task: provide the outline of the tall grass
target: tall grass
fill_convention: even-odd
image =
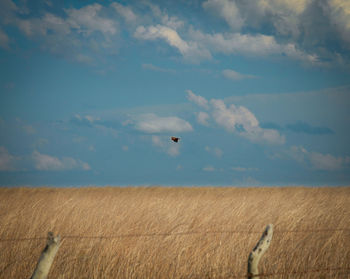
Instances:
[[[350,188],[305,188],[301,187],[261,188],[163,188],[159,187],[143,188],[104,188],[0,188],[0,278],[29,278],[34,269],[41,251],[45,245],[45,239],[36,239],[44,236],[51,230],[62,235],[63,241],[50,271],[49,278],[231,278],[246,274],[247,258],[268,223],[273,223],[275,230],[271,245],[260,263],[262,273],[279,273],[268,278],[350,278]],[[303,274],[298,272],[310,270]],[[339,267],[345,270],[334,270]]]

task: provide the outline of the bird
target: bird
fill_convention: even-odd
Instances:
[[[171,137],[171,140],[177,143],[179,140],[179,138],[177,137]]]

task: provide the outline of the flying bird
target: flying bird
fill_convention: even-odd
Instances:
[[[171,137],[171,140],[177,143],[179,140],[179,138],[175,137]]]

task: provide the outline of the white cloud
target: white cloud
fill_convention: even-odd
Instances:
[[[101,119],[99,117],[95,117],[90,115],[84,115],[84,116],[77,114],[75,114],[73,118],[71,120],[73,123],[81,125],[92,126],[93,124],[97,124],[95,123]]]
[[[154,71],[159,72],[171,73],[175,73],[175,70],[171,69],[164,68],[156,66],[152,64],[142,64],[142,68],[145,69]]]
[[[242,74],[233,70],[229,69],[226,69],[222,71],[222,74],[225,78],[237,81],[240,80],[245,79],[249,79],[256,78],[256,76],[252,75],[250,75]]]
[[[341,34],[343,40],[347,42],[348,46],[349,49],[350,47],[350,2],[347,0],[329,0],[328,3],[329,7],[330,19],[331,21]]]
[[[296,0],[292,1],[288,0],[258,0],[252,1],[230,0],[208,0],[202,4],[204,9],[214,15],[218,18],[224,20],[231,29],[230,33],[238,34],[234,36],[236,40],[230,40],[224,47],[222,40],[219,36],[215,36],[218,41],[218,47],[225,50],[225,54],[238,53],[237,45],[242,45],[243,34],[239,34],[242,30],[250,30],[248,36],[255,36],[255,40],[256,46],[262,47],[262,51],[254,50],[247,45],[247,51],[241,52],[246,55],[274,55],[283,53],[290,58],[294,59],[314,65],[347,64],[350,58],[348,54],[350,47],[350,5],[348,0]],[[267,45],[261,39],[267,39],[266,35],[274,39]],[[224,35],[226,41],[229,40],[230,35]],[[215,49],[213,45],[210,49]]]
[[[183,54],[184,54],[189,51],[190,47],[185,41],[181,39],[181,38],[176,31],[168,27],[160,25],[155,25],[157,26],[150,26],[146,28],[143,26],[139,26],[136,30],[134,36],[139,39],[148,40],[163,39],[172,46],[176,48]]]
[[[16,162],[20,159],[10,154],[6,148],[2,146],[0,146],[0,171],[12,171],[16,170]]]
[[[131,23],[136,22],[137,18],[136,14],[133,11],[130,7],[126,6],[124,6],[116,2],[113,2],[111,5],[117,12],[119,14],[129,23]]]
[[[150,8],[153,15],[157,20],[161,20],[159,21],[164,25],[176,30],[177,29],[181,28],[184,26],[184,22],[176,17],[177,16],[169,16],[167,12],[166,11],[162,11],[158,6],[150,2],[145,2],[146,5]]]
[[[177,49],[184,57],[190,61],[196,62],[203,59],[210,59],[211,57],[210,52],[207,50],[199,47],[199,45],[195,42],[187,42],[180,37],[176,30],[171,28],[167,26],[162,25],[158,25],[145,27],[143,26],[138,26],[134,34],[134,38],[145,40],[154,40],[161,39],[168,43],[171,46]]]
[[[212,154],[217,157],[220,158],[222,157],[223,153],[223,151],[219,148],[217,147],[211,148],[208,146],[206,146],[205,149],[208,153]]]
[[[63,18],[50,13],[45,13],[42,18],[30,18],[25,20],[18,18],[16,20],[16,24],[22,32],[23,32],[28,36],[39,36],[37,35],[45,36],[50,31],[57,35],[66,36],[74,32],[83,34],[85,36],[90,36],[93,32],[98,31],[107,36],[110,35],[114,35],[117,31],[117,23],[111,19],[100,16],[99,13],[103,7],[99,4],[91,4],[93,5],[88,5],[79,9],[70,8],[64,10],[67,16],[66,18]]]
[[[239,31],[244,26],[253,27],[258,29],[262,26],[267,23],[274,27],[277,34],[298,36],[300,33],[300,16],[313,0],[296,0],[292,1],[286,0],[272,0],[240,1],[236,0],[232,1],[226,0],[209,0],[203,3],[203,7],[208,11],[225,21],[230,26],[233,31]]]
[[[188,132],[193,130],[192,126],[186,121],[180,118],[176,117],[160,117],[151,113],[149,114],[142,115],[135,125],[135,129],[147,133],[175,133]]]
[[[350,157],[348,156],[340,157],[336,157],[330,154],[324,154],[317,152],[311,152],[307,150],[301,146],[293,146],[285,153],[290,157],[300,163],[305,163],[310,165],[312,169],[319,170],[323,170],[330,171],[341,170],[347,166],[350,162]]]
[[[106,135],[110,135],[115,138],[118,138],[119,134],[117,130],[111,127],[106,126],[104,125],[96,124],[94,127]]]
[[[233,30],[240,30],[243,25],[244,21],[241,16],[241,14],[234,1],[224,0],[206,0],[202,5],[204,9],[208,10],[214,14],[215,15],[223,18]]]
[[[255,3],[250,3],[246,6],[242,6],[242,12],[245,14],[246,20],[245,24],[249,26],[257,26],[264,22],[270,22],[275,29],[277,34],[286,35],[291,35],[295,37],[300,34],[300,16],[305,10],[312,1],[313,0],[297,0],[293,1],[283,0],[273,0],[267,1],[263,0],[259,0]]]
[[[259,123],[254,114],[246,108],[242,106],[236,107],[233,103],[227,108],[224,102],[225,101],[213,99],[210,102],[213,108],[212,115],[217,124],[223,127],[230,132],[235,132],[244,137],[248,138],[250,141],[259,143],[280,144],[285,144],[285,137],[280,135],[278,131],[271,129],[264,129],[259,126]]]
[[[329,171],[336,170],[341,170],[346,164],[350,163],[350,157],[336,157],[330,154],[323,154],[315,152],[311,152],[309,155],[309,159],[311,164],[315,169],[322,170],[331,170]]]
[[[249,34],[231,33],[218,33],[210,34],[202,33],[201,31],[192,29],[190,32],[191,36],[196,43],[204,49],[207,49],[213,52],[228,54],[241,54],[249,56],[269,56],[274,55],[283,56],[287,56],[293,59],[299,60],[311,63],[317,63],[319,58],[315,55],[308,54],[298,49],[294,43],[279,44],[276,40],[274,36],[259,34],[253,35]]]
[[[95,31],[99,31],[105,35],[109,34],[113,35],[117,32],[116,23],[111,19],[100,16],[99,13],[103,7],[99,4],[91,4],[93,5],[88,5],[79,9],[69,8],[71,9],[65,9],[66,14],[67,12],[68,17],[67,21],[71,28],[76,29],[79,33],[83,33],[89,35]]]
[[[209,126],[209,125],[208,121],[210,117],[208,113],[204,112],[200,111],[202,112],[200,112],[196,115],[197,117],[197,119],[198,123],[199,123],[205,126]]]
[[[59,171],[76,169],[87,170],[91,170],[90,166],[86,163],[80,160],[77,160],[73,158],[69,157],[64,157],[61,159],[49,155],[43,154],[35,150],[32,154],[32,161],[33,159],[35,169],[39,170],[48,171]]]
[[[179,155],[180,151],[180,144],[171,142],[169,138],[170,137],[153,135],[152,138],[152,144],[155,146],[160,148],[160,150],[168,154],[169,155],[174,157]]]
[[[186,90],[187,94],[187,97],[189,101],[193,102],[199,106],[203,108],[207,109],[209,108],[208,103],[208,101],[203,97],[199,95],[195,95],[191,90]]]
[[[0,17],[2,17],[2,22],[8,25],[16,26],[22,33],[31,39],[39,42],[41,48],[50,52],[70,59],[74,61],[80,62],[91,65],[95,65],[99,61],[106,61],[102,59],[96,60],[96,56],[108,55],[116,53],[118,46],[117,42],[119,26],[117,20],[111,17],[110,13],[104,6],[97,4],[87,5],[77,9],[73,8],[64,9],[60,15],[54,14],[47,12],[40,12],[41,16],[33,16],[27,11],[25,12],[26,16],[24,17],[20,15],[23,11],[10,1],[6,0],[6,5],[0,5],[0,9],[6,7],[5,11],[0,12]]]
[[[188,91],[188,99],[201,106],[209,107],[208,108],[210,114],[218,125],[223,127],[227,131],[238,134],[238,135],[246,138],[253,142],[273,144],[285,144],[285,136],[280,135],[278,131],[271,129],[265,129],[260,127],[257,119],[253,113],[244,106],[236,106],[232,104],[228,107],[222,99],[211,99],[209,103],[203,96],[195,95],[192,91]]]
[[[254,114],[250,112],[247,108],[243,107],[244,106],[237,107],[232,103],[228,108],[223,100],[217,99],[211,99],[210,103],[213,109],[212,114],[214,119],[219,125],[224,127],[228,131],[233,132],[239,129],[243,128],[248,131],[252,131],[252,130],[260,125]]]

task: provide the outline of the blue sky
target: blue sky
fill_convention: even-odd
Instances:
[[[77,186],[82,185],[221,185],[250,186],[279,185],[350,185],[350,2],[345,0],[265,0],[247,1],[239,0],[171,1],[23,1],[1,0],[0,7],[0,186],[29,185]],[[180,140],[177,144],[170,140],[171,136],[178,136]]]

